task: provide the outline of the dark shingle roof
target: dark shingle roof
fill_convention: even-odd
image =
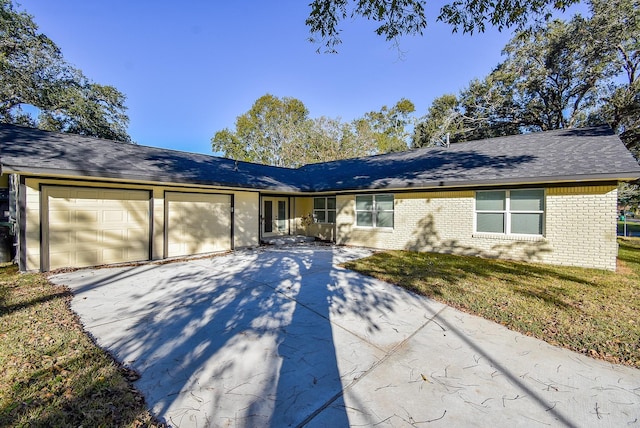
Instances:
[[[413,150],[365,158],[351,159],[304,166],[300,169],[313,178],[314,190],[350,190],[400,188],[439,187],[573,181],[616,180],[627,180],[640,177],[640,166],[618,137],[609,127],[559,130],[496,138],[453,144],[449,148],[439,147]]]
[[[266,190],[291,191],[300,191],[306,189],[296,177],[300,174],[295,170],[235,161],[214,156],[177,151],[117,142],[70,134],[49,132],[36,129],[0,124],[0,164],[3,171],[29,172],[40,174],[112,178],[129,180],[248,188]]]
[[[607,127],[562,130],[520,135],[454,144],[447,148],[428,148],[376,156],[308,165],[298,169],[279,168],[242,162],[211,156],[156,148],[1,124],[0,129],[0,166],[3,172],[12,172],[122,179],[127,180],[234,187],[287,192],[335,191],[445,187],[574,181],[627,180],[640,178],[640,167],[616,135]]]

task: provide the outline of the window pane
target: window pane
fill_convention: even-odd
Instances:
[[[376,227],[393,227],[393,214],[395,214],[391,211],[386,211],[382,212],[378,212],[377,215]]]
[[[373,227],[372,217],[372,214],[373,213],[364,211],[365,212],[357,212],[357,226]]]
[[[529,234],[542,235],[542,214],[517,214],[515,213],[511,215],[511,233],[524,234]]]
[[[335,223],[336,214],[335,211],[328,211],[328,223]]]
[[[331,198],[327,198],[327,208],[330,209],[335,209],[336,207],[336,198],[334,197],[329,197]]]
[[[510,209],[514,211],[544,211],[544,191],[539,189],[535,190],[513,190],[510,194],[511,202]]]
[[[360,211],[361,210],[372,210],[373,208],[373,196],[356,196],[356,210]]]
[[[393,195],[377,195],[376,198],[376,205],[378,210],[393,210],[393,202],[394,198]]]
[[[323,210],[319,210],[321,211],[314,211],[314,218],[316,222],[320,223],[324,223],[326,222],[325,211]]]
[[[501,211],[505,209],[505,191],[483,191],[476,193],[476,210],[481,211]]]
[[[479,232],[500,233],[504,233],[504,214],[500,213],[477,213],[477,231]]]
[[[324,209],[325,207],[325,198],[314,198],[314,209]]]

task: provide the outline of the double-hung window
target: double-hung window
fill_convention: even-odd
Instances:
[[[476,192],[476,231],[483,233],[539,235],[543,235],[544,225],[544,189],[523,189],[521,190],[502,190],[480,191]]]
[[[314,222],[319,223],[335,223],[336,213],[336,197],[314,197],[314,207],[313,214]]]
[[[360,227],[389,228],[393,228],[394,224],[394,196],[383,194],[381,195],[360,195],[356,196],[356,225]]]

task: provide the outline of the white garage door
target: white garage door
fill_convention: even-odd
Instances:
[[[74,187],[51,187],[43,187],[43,193],[47,201],[48,215],[48,250],[49,270],[64,267],[78,267],[145,260],[149,260],[150,224],[150,195],[148,191]]]
[[[212,252],[223,251],[231,249],[231,195],[187,193],[167,192],[165,197],[167,206],[167,252],[169,257],[184,256]]]

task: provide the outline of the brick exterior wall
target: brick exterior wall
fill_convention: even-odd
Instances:
[[[616,230],[616,211],[617,187],[611,185],[553,188],[545,189],[545,232],[543,236],[519,237],[500,234],[483,234],[474,232],[475,216],[475,191],[400,193],[394,195],[394,227],[390,229],[363,228],[355,226],[355,195],[337,196],[336,240],[338,244],[370,247],[375,248],[438,252],[527,261],[615,270],[617,253]]]

